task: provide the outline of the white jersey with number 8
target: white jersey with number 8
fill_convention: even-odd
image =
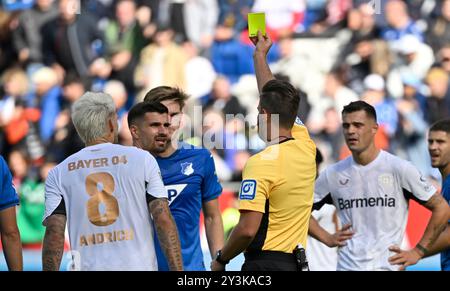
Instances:
[[[45,194],[45,213],[44,220],[55,212],[63,202],[65,204],[71,250],[78,255],[79,266],[73,266],[79,270],[158,270],[153,241],[153,231],[147,203],[147,194],[155,198],[167,198],[167,194],[162,181],[159,168],[154,158],[147,152],[134,147],[128,147],[106,143],[90,146],[71,156],[51,170],[46,181]]]

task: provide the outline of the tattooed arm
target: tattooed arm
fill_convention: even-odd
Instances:
[[[176,225],[170,211],[168,204],[167,199],[153,199],[149,204],[149,209],[153,219],[159,241],[162,249],[166,257],[169,267],[171,271],[183,271],[183,266],[180,242]]]
[[[389,249],[397,254],[389,258],[389,262],[394,265],[400,265],[400,270],[404,270],[408,266],[416,264],[420,259],[428,255],[429,251],[433,246],[441,234],[446,229],[448,222],[448,218],[449,208],[448,204],[440,194],[436,193],[423,205],[433,213],[421,239],[414,249],[407,251],[403,251],[397,246],[391,246]]]
[[[60,267],[61,260],[63,255],[64,247],[65,232],[66,220],[66,216],[59,214],[55,214],[48,217],[45,221],[46,230],[43,245],[42,257],[43,267],[43,271],[58,271]]]

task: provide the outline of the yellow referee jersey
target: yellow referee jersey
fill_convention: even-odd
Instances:
[[[316,168],[315,158],[316,148],[308,133],[306,127],[299,125],[294,125],[292,132],[294,139],[270,146],[261,152],[251,157],[248,161],[243,172],[243,179],[239,195],[239,209],[255,211],[264,213],[260,227],[253,241],[246,251],[258,251],[262,250],[279,251],[291,254],[297,244],[301,243],[306,246],[308,228],[312,205]]]

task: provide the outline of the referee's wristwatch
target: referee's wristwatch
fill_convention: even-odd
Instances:
[[[216,254],[215,260],[219,263],[225,266],[226,265],[231,261],[229,260],[226,261],[222,259],[222,250],[218,250]]]

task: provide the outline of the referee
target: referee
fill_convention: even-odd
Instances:
[[[239,209],[241,214],[239,222],[232,232],[227,242],[211,264],[211,270],[222,271],[230,260],[245,250],[245,262],[242,267],[242,271],[295,271],[299,269],[294,251],[298,244],[306,245],[308,226],[313,200],[313,189],[316,173],[316,166],[315,162],[316,148],[307,131],[306,127],[295,124],[300,95],[290,83],[274,79],[266,63],[266,55],[272,45],[270,40],[259,35],[254,56],[257,79],[260,90],[260,101],[258,107],[258,133],[267,145],[266,149],[250,158],[245,167],[239,195]],[[296,139],[292,138],[295,131]]]

